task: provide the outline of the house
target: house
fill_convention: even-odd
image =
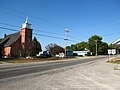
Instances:
[[[41,51],[43,52],[38,52],[40,53],[36,55],[37,57],[42,56],[50,56],[50,55],[49,51]]]
[[[120,46],[120,39],[117,40],[113,42],[112,41],[112,45]]]
[[[13,57],[15,56],[20,57],[24,57],[30,55],[32,52],[32,33],[31,24],[28,23],[28,18],[27,16],[25,23],[23,23],[22,27],[19,32],[14,33],[9,35],[4,35],[4,39],[0,42],[1,45],[2,43],[3,49],[3,53],[2,51],[3,55],[3,56],[8,57]]]
[[[117,47],[116,50],[118,55],[119,53],[120,55],[120,39],[117,40],[113,42],[112,41],[112,45]]]
[[[84,50],[86,51],[73,51],[74,54],[78,56],[84,56],[88,54],[89,50]]]

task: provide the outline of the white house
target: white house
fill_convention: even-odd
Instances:
[[[90,51],[88,50],[84,51],[73,51],[73,53],[78,55],[79,57],[80,55],[84,56]]]

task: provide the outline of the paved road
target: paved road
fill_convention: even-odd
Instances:
[[[49,62],[24,64],[10,64],[7,66],[0,65],[0,74],[2,78],[0,80],[0,90],[120,90],[120,86],[119,88],[120,82],[120,71],[118,70],[114,70],[114,64],[109,63],[105,62],[107,61],[107,58],[103,56],[104,57],[93,58],[79,59],[77,60],[65,61]]]
[[[0,79],[8,78],[17,76],[31,74],[32,73],[43,72],[55,69],[66,67],[79,64],[89,62],[91,62],[102,59],[102,58],[106,58],[106,56],[101,56],[103,57],[99,57],[95,58],[96,57],[92,58],[83,59],[77,60],[66,61],[52,62],[45,63],[33,64],[28,64],[27,66],[27,63],[25,67],[25,65],[12,66],[8,67],[10,66],[6,67],[0,67]]]

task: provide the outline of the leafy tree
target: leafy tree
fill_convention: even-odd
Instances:
[[[46,50],[48,50],[52,56],[56,56],[55,55],[60,53],[63,52],[64,52],[64,48],[56,44],[51,44],[53,43],[49,44],[46,46]]]
[[[86,50],[84,49],[88,48],[87,42],[81,42],[79,43],[70,45],[72,46],[67,46],[67,50],[79,51]]]
[[[98,54],[103,55],[107,54],[108,50],[108,44],[105,42],[101,42],[101,44],[99,46],[98,50]]]
[[[113,45],[111,44],[107,47],[110,49],[116,49],[117,54],[120,54],[120,46],[118,45]]]
[[[97,45],[97,53],[101,55],[106,54],[107,54],[108,47],[109,48],[115,48],[115,46],[111,46],[110,44],[109,47],[107,43],[102,41],[102,37],[101,37],[97,35],[95,35],[91,36],[88,40],[88,42],[83,42],[85,41],[75,44],[70,45],[72,46],[67,46],[67,49],[70,50],[77,50],[82,51],[86,49],[90,50],[90,53],[91,51],[94,56],[96,53],[96,43]]]
[[[67,46],[67,48],[66,46],[67,50],[72,50],[71,47],[72,46]]]
[[[32,55],[36,55],[37,54],[41,51],[42,51],[41,45],[39,41],[38,41],[36,37],[34,37],[32,41]]]
[[[66,50],[71,50],[76,51],[77,49],[77,45],[75,44],[73,44],[70,46],[65,47],[68,49]]]
[[[116,47],[116,46],[111,44],[107,46],[109,47],[107,48],[111,49],[115,49]]]
[[[88,46],[89,50],[93,53],[94,56],[96,53],[96,45],[97,43],[97,47],[98,51],[97,49],[99,55],[100,54],[106,54],[107,53],[108,45],[107,43],[103,42],[102,41],[102,37],[95,35],[91,37],[90,37],[88,41]]]
[[[77,45],[72,44],[71,46],[71,50],[76,51],[77,49]]]
[[[75,45],[77,45],[77,49],[78,51],[82,51],[88,48],[87,42],[81,42],[77,44]]]
[[[2,40],[2,38],[0,38],[0,43]]]

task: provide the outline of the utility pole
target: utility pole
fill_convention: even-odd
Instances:
[[[96,57],[97,55],[97,41],[99,40],[95,40],[96,48]]]
[[[64,29],[65,35],[65,39],[64,37],[65,45],[65,59],[67,56],[67,51],[66,47],[67,47],[68,35],[69,29],[67,28]]]

